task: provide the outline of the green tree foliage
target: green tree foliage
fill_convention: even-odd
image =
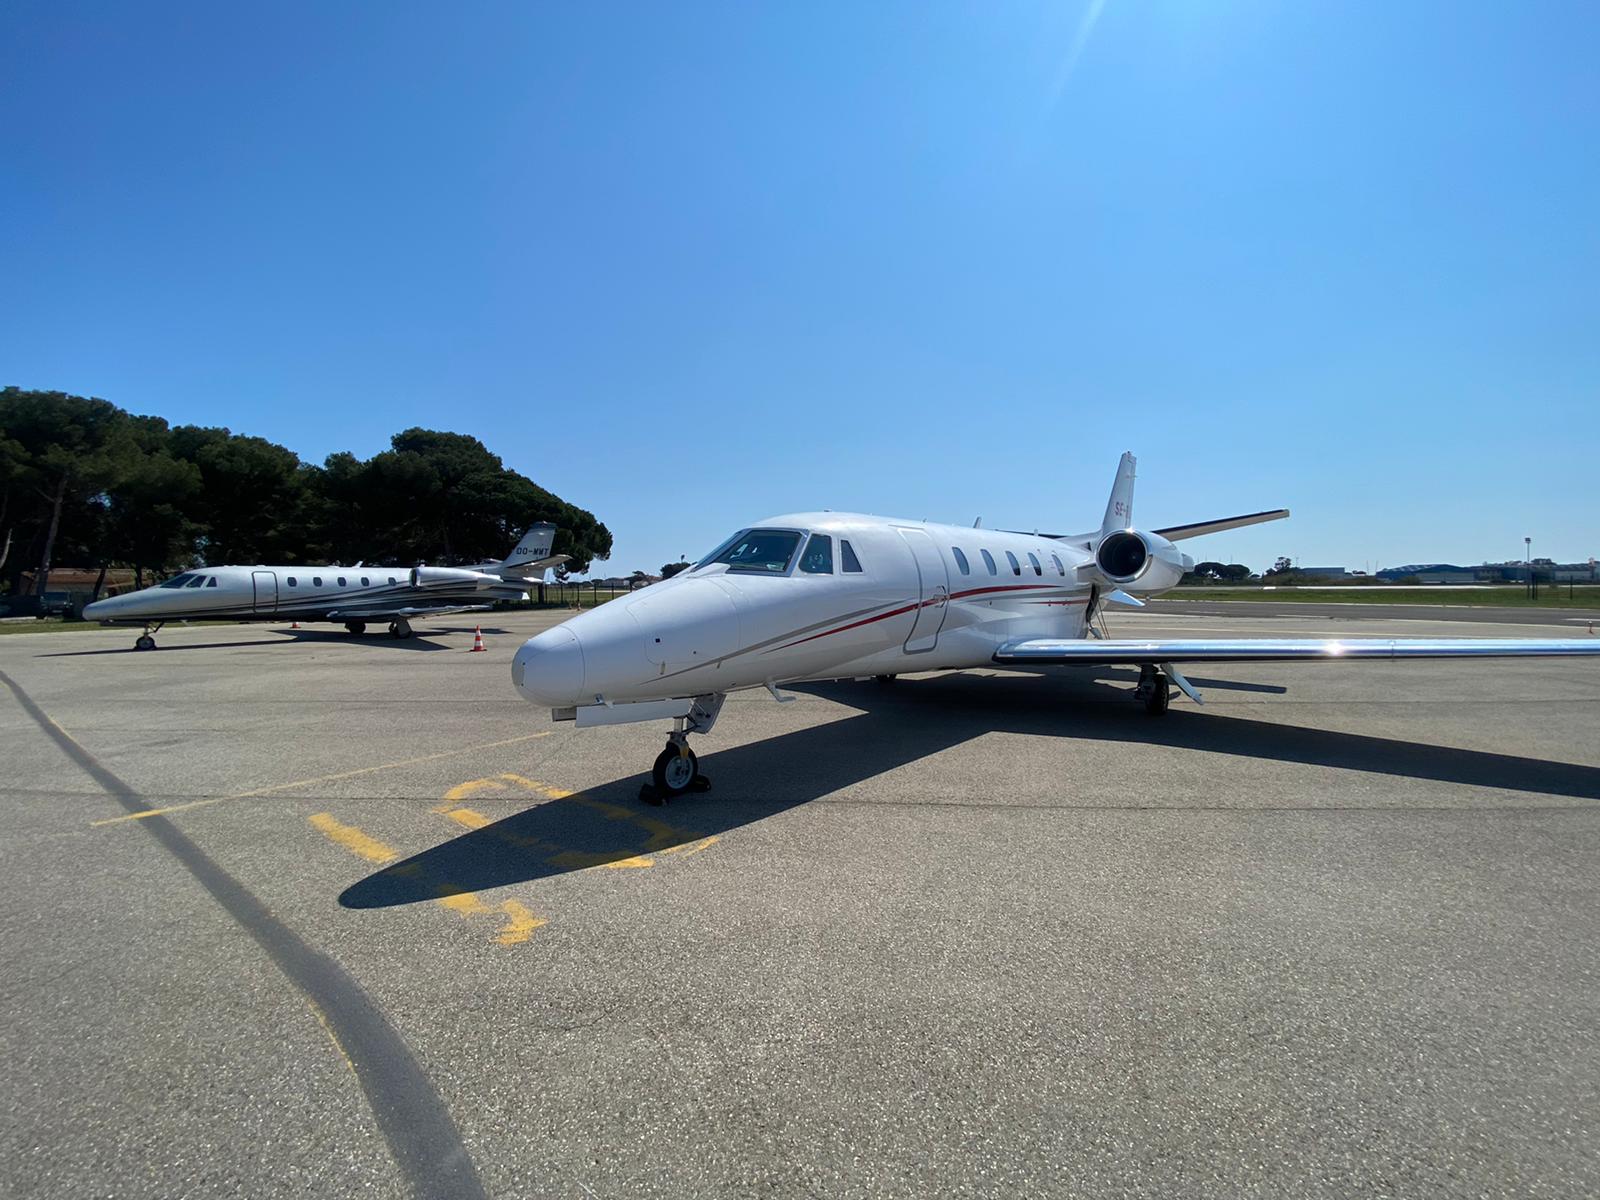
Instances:
[[[301,560],[318,535],[309,496],[317,472],[305,466],[292,451],[261,438],[234,434],[226,428],[179,426],[170,431],[171,454],[199,470],[201,510],[194,514],[203,526],[198,549],[203,561],[213,564],[287,562]]]
[[[38,564],[41,594],[52,562],[78,566],[130,565],[159,573],[198,563],[353,561],[458,563],[501,560],[528,526],[546,520],[559,526],[554,552],[572,555],[568,570],[580,574],[611,552],[612,535],[591,513],[569,504],[506,466],[475,437],[413,428],[393,437],[391,448],[364,462],[348,452],[331,455],[322,468],[307,464],[285,447],[223,428],[169,426],[161,418],[129,415],[106,401],[9,387],[0,392],[0,581],[15,593],[22,570]]]
[[[319,483],[323,527],[328,536],[331,555],[340,561],[391,556],[398,562],[461,562],[496,561],[504,557],[527,527],[545,520],[558,526],[553,553],[572,555],[567,571],[583,574],[594,560],[610,556],[612,534],[589,513],[565,502],[509,468],[478,439],[465,435],[412,428],[394,436],[390,448],[364,463],[345,453],[328,458]]]
[[[129,562],[138,569],[162,573],[191,561],[201,530],[196,502],[202,490],[202,474],[197,465],[174,455],[168,424],[159,417],[130,417],[130,439],[134,450],[119,477],[108,486],[105,498],[105,518],[97,546],[102,567],[112,559]]]
[[[670,578],[690,568],[693,564],[680,561],[663,565],[660,572],[663,579]]]
[[[136,452],[130,439],[128,415],[105,400],[9,387],[0,392],[0,429],[8,445],[6,491],[27,506],[39,554],[33,591],[40,596],[46,591],[64,513],[89,502],[120,476]],[[82,537],[81,526],[72,535]]]

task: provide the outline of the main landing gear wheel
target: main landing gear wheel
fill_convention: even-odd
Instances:
[[[152,650],[156,648],[156,643],[153,637],[148,634],[144,634],[136,638],[135,649],[141,651],[148,650]]]
[[[389,632],[392,637],[399,639],[406,639],[413,636],[413,631],[407,620],[400,619],[390,623]]]
[[[874,677],[875,682],[880,685],[894,684],[897,680],[897,676],[892,674],[881,674]]]
[[[365,621],[350,621],[345,623],[344,627],[351,635],[363,635],[367,628]]]
[[[1146,713],[1151,716],[1161,716],[1167,712],[1170,704],[1170,685],[1166,676],[1148,665],[1141,668],[1140,680],[1134,696],[1142,705]]]

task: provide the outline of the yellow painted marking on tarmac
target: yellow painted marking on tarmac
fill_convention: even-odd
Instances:
[[[703,851],[720,840],[718,835],[711,835],[697,841],[686,843],[668,848],[659,852],[663,855],[680,854],[685,857],[691,856]]]
[[[517,785],[532,793],[540,795],[550,799],[560,800],[569,798],[573,793],[567,790],[551,786],[515,773],[508,772],[500,774],[499,778]]]
[[[101,826],[191,810],[230,801],[257,797],[298,788],[333,782],[379,772],[438,760],[458,755],[490,750],[551,736],[552,731],[542,731],[512,738],[461,747],[406,759],[251,790],[220,797],[216,797],[157,808],[91,822],[91,826]]]
[[[399,857],[398,852],[384,843],[371,837],[357,827],[342,824],[327,812],[311,815],[309,822],[329,839],[368,861],[379,864],[392,862]]]
[[[454,807],[468,797],[508,783],[529,794],[556,801],[565,801],[584,806],[614,821],[630,825],[649,836],[640,854],[622,850],[602,852],[568,850],[557,845],[491,828],[493,835],[509,845],[546,856],[546,863],[561,870],[578,870],[600,867],[611,869],[637,869],[655,866],[652,854],[693,854],[703,851],[718,840],[673,825],[621,805],[608,803],[508,771],[499,775],[466,781],[450,789],[436,810],[472,830],[493,826],[489,819],[474,810]]]
[[[476,915],[489,915],[493,912],[475,892],[467,891],[451,884],[441,883],[435,889],[441,893],[438,903],[464,917]]]
[[[447,813],[456,804],[485,789],[500,786],[501,780],[496,775],[467,781],[450,788],[443,797],[443,802],[433,810],[439,813]]]
[[[514,945],[527,941],[533,932],[548,923],[547,919],[538,917],[518,902],[509,900],[500,904],[500,909],[508,919],[497,935],[495,940],[502,945]]]
[[[318,1022],[353,1075],[357,1073],[353,1062],[320,1007],[308,999],[307,1004]]]
[[[528,940],[533,931],[548,923],[516,901],[506,901],[492,909],[477,893],[448,882],[434,884],[439,905],[464,917],[504,915],[507,919],[495,938],[500,945],[515,945]],[[399,856],[397,851],[354,826],[344,824],[327,812],[312,815],[308,822],[331,840],[370,862],[385,864],[394,862]],[[489,824],[488,818],[471,810],[455,810],[448,815],[474,829]],[[413,862],[390,867],[386,873],[397,876],[417,874],[420,866]],[[313,1010],[338,1047],[338,1042],[323,1016],[313,1005]]]

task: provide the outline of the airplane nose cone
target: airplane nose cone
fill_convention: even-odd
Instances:
[[[108,597],[85,606],[81,611],[81,615],[84,620],[101,620],[110,619],[115,616],[119,609],[123,607],[119,602],[120,598]]]
[[[574,706],[590,698],[584,695],[585,665],[582,646],[576,634],[563,625],[541,633],[523,644],[513,659],[512,674],[514,684],[523,695],[535,703],[553,708]]]

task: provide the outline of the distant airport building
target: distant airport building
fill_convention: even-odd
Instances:
[[[1425,584],[1472,584],[1527,583],[1530,568],[1528,562],[1487,563],[1472,567],[1441,563],[1408,565],[1383,569],[1377,572],[1378,577],[1390,581],[1413,577]],[[1561,564],[1546,558],[1532,560],[1532,570],[1541,582],[1600,582],[1595,559],[1582,563]]]
[[[1340,566],[1298,566],[1294,568],[1299,575],[1338,579],[1350,577],[1351,573],[1347,568]]]

